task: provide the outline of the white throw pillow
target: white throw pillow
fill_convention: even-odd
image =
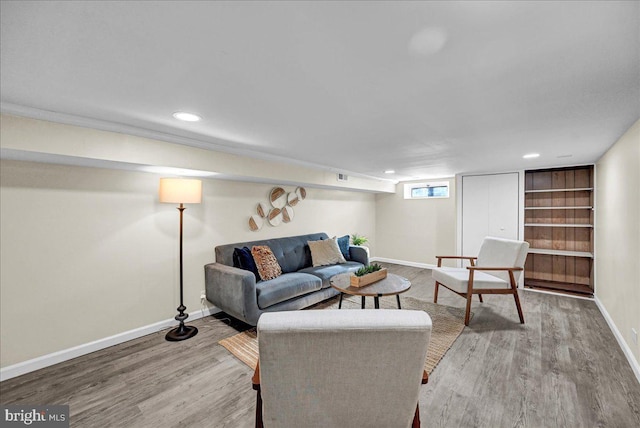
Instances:
[[[312,263],[314,267],[318,266],[333,265],[333,264],[346,263],[346,261],[341,252],[335,237],[327,240],[309,241],[308,242],[312,258]]]

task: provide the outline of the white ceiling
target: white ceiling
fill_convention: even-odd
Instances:
[[[460,173],[497,171],[595,162],[640,116],[640,1],[497,2],[189,2],[147,1],[133,2],[1,2],[1,99],[4,112],[28,111],[43,118],[52,111],[162,133],[184,143],[258,156],[273,155],[352,173],[395,179],[444,177]],[[171,116],[177,110],[193,111],[204,119],[197,123],[181,123]],[[522,160],[522,154],[540,152],[537,160]],[[384,175],[385,169],[395,169],[396,175]]]

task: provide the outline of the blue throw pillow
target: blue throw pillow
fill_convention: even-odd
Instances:
[[[350,239],[349,235],[345,235],[345,236],[337,238],[337,242],[341,252],[345,260],[351,260],[350,256],[349,247],[349,243]]]
[[[249,271],[253,273],[256,278],[256,282],[261,280],[258,271],[257,265],[256,265],[250,249],[246,246],[242,248],[235,248],[233,255],[233,263],[234,267]]]

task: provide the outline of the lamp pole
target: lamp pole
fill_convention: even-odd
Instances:
[[[196,335],[198,332],[197,328],[193,326],[185,326],[184,322],[189,316],[183,312],[187,309],[186,308],[183,303],[183,211],[186,209],[182,203],[178,209],[180,213],[180,228],[179,251],[179,263],[180,285],[180,305],[177,309],[179,313],[174,318],[179,322],[179,326],[169,331],[164,338],[169,341],[179,341],[188,339]]]
[[[175,318],[180,324],[175,328],[170,330],[164,338],[168,341],[179,341],[189,339],[198,333],[197,327],[184,325],[184,321],[188,318],[188,314],[185,314],[183,282],[183,215],[185,208],[184,203],[201,203],[201,183],[199,180],[179,179],[161,179],[160,192],[160,202],[180,203],[178,209],[180,214],[179,231],[179,248],[180,304],[177,309],[178,313]]]

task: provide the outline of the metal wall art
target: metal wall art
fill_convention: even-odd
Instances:
[[[259,202],[256,207],[256,214],[251,215],[248,221],[249,227],[251,231],[257,231],[261,229],[265,223],[275,227],[283,223],[290,223],[294,218],[294,207],[306,198],[306,190],[302,187],[298,187],[293,191],[288,193],[281,187],[274,187],[269,194],[269,201],[271,208],[265,203]]]

